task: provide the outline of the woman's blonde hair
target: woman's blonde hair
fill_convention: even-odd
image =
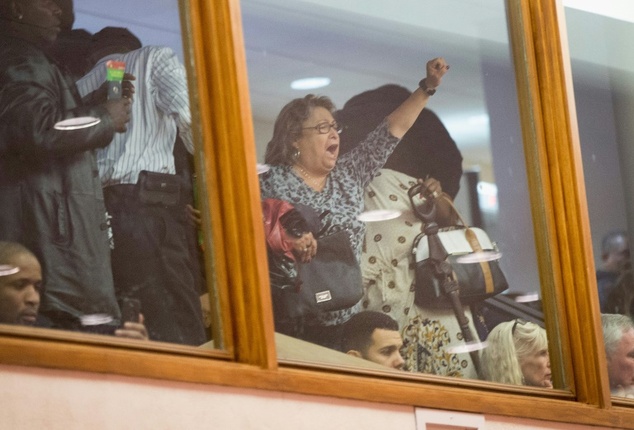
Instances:
[[[517,319],[498,324],[490,333],[486,340],[488,344],[481,354],[482,379],[490,381],[508,384],[525,385],[525,381],[521,369],[520,360],[536,352],[548,348],[548,344],[546,331],[536,324]]]

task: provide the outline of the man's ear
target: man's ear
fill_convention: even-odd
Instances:
[[[354,356],[359,358],[363,358],[360,352],[356,350],[349,350],[349,351],[345,353],[348,355]]]

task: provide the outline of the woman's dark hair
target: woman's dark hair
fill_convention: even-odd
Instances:
[[[307,120],[315,107],[322,107],[333,113],[335,108],[332,101],[327,96],[318,96],[309,94],[304,97],[295,99],[284,106],[280,112],[275,122],[272,140],[268,142],[265,154],[265,163],[271,165],[293,165],[295,151],[292,144],[301,137],[303,121]]]

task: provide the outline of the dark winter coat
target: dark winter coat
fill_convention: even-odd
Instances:
[[[42,263],[45,292],[42,299],[41,312],[53,319],[53,325],[65,325],[62,321],[86,314],[105,313],[119,319],[119,309],[116,303],[112,279],[105,209],[93,149],[108,145],[114,134],[114,125],[104,106],[84,107],[73,82],[36,46],[20,39],[0,35],[0,240],[20,242],[34,252]],[[53,125],[63,119],[86,116],[98,118],[102,121],[95,126],[71,131],[56,130]]]

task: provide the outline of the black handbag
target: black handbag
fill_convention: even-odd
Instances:
[[[305,321],[309,321],[321,313],[349,308],[356,304],[363,296],[363,290],[360,267],[351,246],[347,231],[341,231],[317,239],[317,253],[309,263],[292,262],[288,257],[269,251],[268,255],[274,313],[277,331],[295,336]]]
[[[300,281],[299,294],[302,304],[301,313],[313,314],[350,308],[360,300],[363,294],[361,271],[351,246],[347,230],[339,232],[317,239],[317,252],[314,258],[308,263],[298,263],[298,276]]]
[[[487,299],[508,289],[508,283],[500,265],[500,254],[486,232],[480,228],[468,227],[449,198],[443,195],[438,198],[447,198],[456,215],[462,224],[444,228],[439,228],[436,234],[447,255],[444,262],[450,265],[453,278],[458,283],[460,300],[463,305],[467,305]],[[412,251],[415,259],[415,304],[422,307],[443,308],[452,308],[452,302],[442,289],[442,280],[438,277],[429,253],[429,236],[425,233],[421,233],[415,238]],[[420,183],[411,188],[409,195],[416,214],[426,222],[430,222],[430,213],[425,213],[414,199],[414,195],[420,192]]]
[[[177,175],[154,172],[144,170],[139,173],[137,184],[137,190],[139,201],[144,204],[170,206],[174,206],[178,204],[180,200],[181,190],[181,178]]]

